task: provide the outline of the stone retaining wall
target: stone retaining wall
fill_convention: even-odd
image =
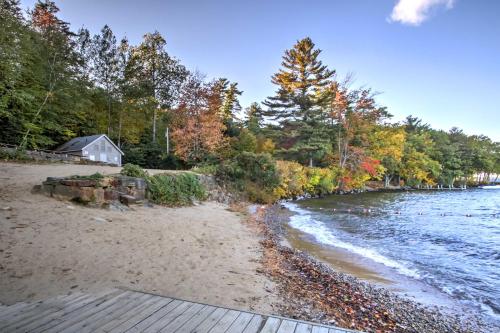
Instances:
[[[61,200],[69,200],[98,207],[104,207],[108,205],[112,202],[120,202],[126,205],[141,203],[146,199],[146,181],[141,178],[137,178],[120,175],[115,176],[108,176],[101,178],[71,178],[49,177],[41,185],[35,186],[34,191]]]

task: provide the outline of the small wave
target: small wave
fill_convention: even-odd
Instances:
[[[323,222],[314,219],[308,211],[303,209],[292,203],[288,202],[283,205],[295,214],[291,216],[289,224],[294,228],[311,235],[320,243],[341,248],[370,259],[376,262],[395,269],[400,273],[413,278],[420,278],[419,274],[416,270],[408,268],[401,264],[380,254],[374,250],[361,247],[342,241],[335,237],[331,230],[327,228]]]

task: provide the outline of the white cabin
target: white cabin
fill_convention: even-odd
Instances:
[[[104,134],[90,136],[78,137],[73,139],[59,147],[54,151],[57,153],[75,155],[80,156],[85,159],[121,166],[121,160],[124,153]]]

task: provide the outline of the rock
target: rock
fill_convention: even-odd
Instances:
[[[114,201],[118,200],[120,195],[118,191],[108,188],[104,190],[104,200],[107,201]]]
[[[93,190],[94,195],[94,199],[95,203],[101,203],[105,202],[105,190],[101,188],[97,188]]]
[[[135,204],[139,203],[139,200],[138,200],[134,197],[130,195],[120,195],[120,199],[119,197],[121,203],[127,206],[132,205],[130,204]]]
[[[42,185],[37,185],[33,186],[33,187],[31,191],[32,194],[37,194],[42,192]]]
[[[78,189],[79,193],[79,198],[78,196],[79,201],[85,202],[89,202],[94,201],[95,197],[94,192],[95,188],[93,187],[81,187]]]
[[[97,185],[97,181],[96,180],[86,179],[63,179],[65,180],[61,180],[60,183],[61,184],[69,186],[84,187],[94,187]]]
[[[64,200],[78,200],[81,194],[80,189],[77,187],[68,186],[60,184],[56,184],[58,185],[55,185],[52,191],[52,196],[57,199]]]

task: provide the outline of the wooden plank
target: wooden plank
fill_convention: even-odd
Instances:
[[[66,316],[58,318],[47,325],[48,327],[44,328],[44,331],[51,332],[59,332],[89,317],[97,312],[102,311],[119,301],[123,298],[129,297],[133,293],[127,291],[119,293],[118,295],[111,294],[110,297],[105,297],[90,303],[84,306],[77,311],[72,312]]]
[[[293,333],[297,324],[297,322],[296,321],[288,320],[282,320],[281,324],[277,332],[278,333]]]
[[[281,319],[273,317],[268,317],[260,333],[276,333],[281,323]]]
[[[102,326],[104,327],[99,328],[99,331],[115,333],[119,333],[124,332],[148,317],[160,309],[168,304],[173,301],[171,298],[158,297],[158,299],[155,298],[153,304],[150,304],[142,310],[138,309],[134,314],[127,318],[125,321],[114,327],[107,327],[108,325]]]
[[[181,304],[154,323],[143,331],[146,332],[158,332],[164,327],[174,320],[192,306],[194,305],[194,303],[188,302],[182,302]]]
[[[38,307],[26,312],[23,316],[18,318],[14,320],[12,324],[3,328],[4,330],[13,332],[17,331],[21,331],[25,332],[27,331],[24,327],[33,325],[33,323],[37,322],[60,311],[66,307],[68,303],[72,302],[73,296],[68,298],[60,299],[49,299],[44,306]],[[85,295],[78,295],[77,300]]]
[[[167,333],[174,332],[187,322],[195,315],[201,310],[205,307],[205,305],[196,303],[193,305],[179,316],[168,324],[168,325],[163,327],[160,332],[165,332]]]
[[[230,326],[238,316],[239,316],[240,312],[235,310],[228,310],[226,313],[217,323],[209,332],[212,333],[224,333]]]
[[[173,311],[176,307],[180,306],[183,302],[179,300],[173,300],[173,301],[169,303],[164,307],[163,307],[137,324],[130,328],[127,332],[142,332],[147,328],[157,321],[163,317],[171,311]]]
[[[328,327],[322,326],[313,326],[312,333],[329,333],[329,331]]]
[[[139,313],[143,312],[143,310],[157,303],[163,298],[148,294],[144,294],[149,296],[137,301],[133,303],[128,304],[120,309],[119,311],[115,312],[112,318],[105,319],[101,319],[99,323],[92,324],[93,328],[92,332],[105,332],[109,331],[123,322],[127,320],[131,317]]]
[[[27,308],[23,310],[13,313],[9,316],[0,322],[0,329],[6,331],[13,331],[15,327],[24,325],[31,322],[36,319],[37,319],[40,314],[47,314],[58,311],[63,307],[67,300],[71,300],[73,296],[69,295],[57,297],[43,301],[38,301],[35,307]]]
[[[210,331],[213,326],[228,312],[228,310],[223,308],[218,308],[213,312],[203,321],[202,321],[198,327],[197,326],[193,332],[194,333],[206,333]]]
[[[120,299],[120,300],[103,310],[92,315],[70,327],[63,330],[63,332],[72,333],[83,333],[94,332],[97,328],[106,324],[132,308],[139,305],[148,299],[152,298],[151,295],[139,293],[134,293],[129,297]]]
[[[52,323],[56,320],[65,316],[74,311],[78,310],[86,305],[110,294],[114,294],[118,292],[118,290],[113,290],[100,293],[94,296],[86,295],[82,298],[80,297],[76,300],[71,302],[66,306],[62,309],[58,311],[37,319],[28,325],[25,325],[18,328],[25,332],[29,331],[40,330],[44,327]]]
[[[245,312],[242,312],[236,319],[229,328],[226,332],[227,333],[242,333],[249,323],[253,316],[253,314]]]
[[[180,327],[176,332],[177,333],[190,333],[201,323],[208,317],[217,309],[216,307],[207,305],[197,313],[187,322]]]
[[[37,301],[33,302],[20,302],[13,305],[9,306],[0,313],[0,321],[5,319],[11,317],[13,313],[25,312],[41,305],[44,301]],[[63,295],[52,298],[54,300],[65,301],[69,301],[77,296],[80,297],[84,295],[80,293],[68,295]]]
[[[310,324],[302,323],[298,323],[295,329],[295,333],[311,333],[312,329],[312,325]]]
[[[261,326],[263,326],[263,323],[265,319],[263,316],[259,315],[255,314],[257,315],[254,315],[249,323],[245,329],[242,333],[258,333],[260,330]]]
[[[5,318],[9,317],[11,314],[26,308],[35,306],[34,303],[19,302],[10,306],[6,309],[1,312],[0,315],[0,320],[2,320]]]
[[[350,330],[345,330],[341,328],[330,328],[329,331],[329,333],[348,333],[355,332]]]

